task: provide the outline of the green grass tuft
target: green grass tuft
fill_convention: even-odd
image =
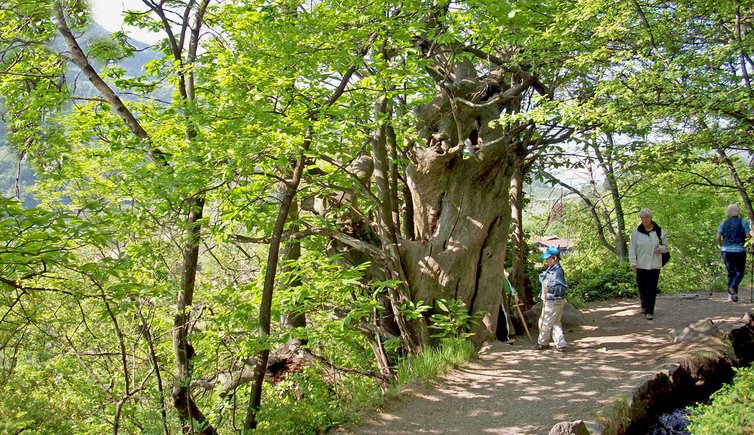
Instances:
[[[396,371],[397,375],[397,379],[396,386],[399,387],[413,380],[421,380],[428,381],[455,368],[464,364],[472,358],[476,356],[476,350],[473,344],[466,339],[458,338],[446,338],[441,341],[441,345],[437,348],[427,349],[422,354],[410,357],[400,363]]]

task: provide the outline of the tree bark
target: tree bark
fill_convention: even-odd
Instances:
[[[305,154],[311,143],[311,130],[308,130],[291,176],[284,189],[273,228],[269,245],[259,317],[259,337],[264,343],[271,332],[271,317],[272,299],[276,278],[280,252],[280,248],[286,222],[291,211],[293,200],[297,192],[307,160]],[[261,405],[263,383],[266,372],[270,351],[267,344],[263,344],[263,350],[256,356],[256,363],[251,390],[250,398],[244,423],[244,430],[255,429],[257,424],[257,414]]]
[[[511,241],[512,245],[510,251],[512,255],[511,268],[509,277],[512,285],[519,292],[521,300],[526,308],[533,306],[533,296],[531,291],[525,282],[526,256],[527,249],[525,236],[523,228],[523,200],[524,196],[523,187],[524,164],[520,159],[515,162],[514,171],[511,180],[510,196],[511,200]]]
[[[193,368],[192,361],[195,351],[188,338],[190,326],[190,309],[193,304],[195,285],[199,253],[199,243],[201,239],[201,222],[205,202],[201,196],[189,202],[189,208],[187,222],[187,239],[184,244],[182,276],[180,290],[177,298],[176,313],[174,317],[173,343],[176,365],[176,370],[172,394],[174,406],[183,421],[185,430],[197,431],[202,434],[215,434],[216,431],[208,421],[195,402],[189,388]],[[198,422],[200,427],[194,428],[194,422]]]
[[[422,240],[403,242],[401,248],[412,300],[433,304],[438,299],[456,299],[464,302],[471,312],[480,310],[484,313],[481,322],[472,329],[474,342],[479,344],[494,337],[497,319],[497,308],[501,300],[502,276],[510,215],[507,197],[510,177],[509,172],[504,166],[493,173],[479,174],[474,167],[457,160],[450,163],[455,167],[437,179],[425,178],[432,184],[436,183],[445,187],[433,219],[434,234]],[[415,184],[415,192],[419,192],[422,187]],[[417,179],[421,177],[417,174],[410,177]]]
[[[514,169],[513,141],[526,127],[522,125],[514,125],[503,128],[494,123],[502,112],[515,113],[522,94],[530,89],[536,81],[533,76],[524,76],[503,69],[492,71],[480,79],[470,62],[460,62],[442,84],[440,93],[432,102],[417,109],[418,131],[423,143],[415,145],[409,155],[410,163],[407,169],[407,180],[414,208],[414,223],[416,240],[401,240],[400,249],[411,299],[432,305],[439,299],[455,299],[463,302],[471,313],[481,312],[481,321],[471,327],[472,341],[478,344],[494,339],[503,285],[503,270],[511,217],[509,190]]]
[[[729,172],[740,195],[750,222],[754,222],[754,208],[745,186],[729,157],[723,148],[716,148],[716,151]]]

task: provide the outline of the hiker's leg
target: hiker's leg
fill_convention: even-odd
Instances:
[[[642,309],[645,314],[653,314],[654,306],[654,298],[656,290],[656,286],[657,282],[652,269],[637,269],[637,279],[639,287],[640,296]]]
[[[729,292],[733,287],[736,277],[736,270],[734,260],[734,253],[730,252],[723,252],[722,256],[724,261],[727,273],[728,280],[727,281],[727,288]]]
[[[505,313],[505,318],[507,330],[507,337],[511,337],[516,334],[515,333],[514,325],[512,320],[513,316],[511,312],[509,312],[510,308],[507,306],[503,309],[504,315]]]
[[[567,343],[564,336],[561,319],[565,304],[565,300],[560,300],[558,301],[554,301],[554,310],[555,312],[554,317],[554,321],[552,329],[552,338],[556,345],[558,349],[563,349],[567,347]]]
[[[734,276],[729,288],[733,289],[733,294],[738,294],[739,285],[743,279],[745,273],[746,261],[746,252],[736,252],[731,254],[731,262],[734,273]]]
[[[544,309],[540,321],[540,329],[538,339],[538,344],[545,346],[549,345],[550,340],[552,327],[555,319],[554,314],[554,306],[553,301],[543,301],[544,305]]]
[[[645,314],[653,315],[655,306],[660,269],[637,269],[637,283],[639,287],[640,296],[642,300],[642,304]]]
[[[647,311],[648,291],[647,291],[649,283],[648,280],[648,270],[644,269],[637,269],[636,274],[636,279],[638,290],[639,290],[640,304],[643,313],[646,313]]]
[[[506,341],[509,334],[509,332],[507,328],[507,324],[506,313],[504,309],[502,303],[498,309],[498,316],[496,324],[496,338],[500,341]]]

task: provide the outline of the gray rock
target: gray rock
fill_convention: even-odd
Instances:
[[[566,302],[561,320],[564,327],[568,328],[577,327],[583,325],[585,321],[583,314],[569,302]],[[537,326],[542,309],[542,303],[540,302],[524,313],[530,325]]]
[[[703,319],[679,330],[680,329],[673,329],[668,334],[672,343],[694,343],[703,341],[706,337],[718,337],[724,334],[710,319]]]
[[[585,424],[583,420],[577,420],[573,422],[561,422],[557,424],[549,431],[548,435],[591,435]]]

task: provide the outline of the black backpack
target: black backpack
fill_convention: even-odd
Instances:
[[[668,251],[669,252],[662,253],[662,267],[663,267],[669,262],[670,258],[670,252]],[[659,238],[661,243],[662,242],[661,238],[662,232],[661,228],[658,225],[657,230],[658,240]]]

